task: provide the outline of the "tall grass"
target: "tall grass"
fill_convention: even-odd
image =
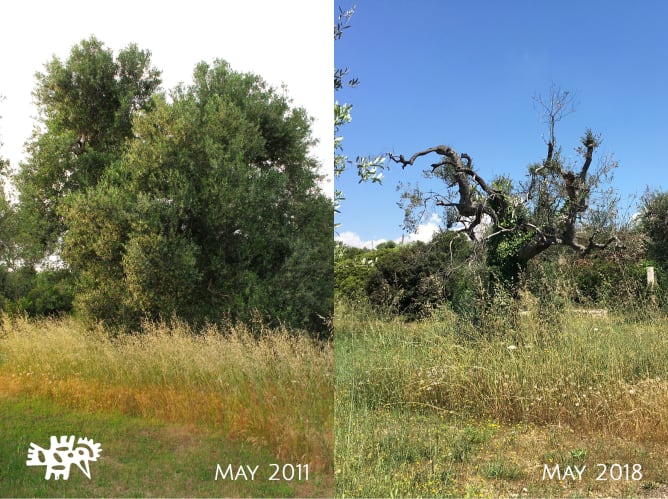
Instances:
[[[271,448],[278,458],[286,461],[309,463],[312,469],[329,470],[333,465],[333,354],[331,346],[317,343],[306,337],[284,329],[275,330],[256,325],[252,332],[246,325],[211,326],[195,332],[184,325],[146,324],[142,333],[113,337],[102,329],[88,330],[71,318],[34,321],[5,318],[0,335],[0,386],[3,390],[47,397],[65,405],[93,411],[116,411],[126,414],[187,424],[204,425],[232,437]]]
[[[337,396],[355,408],[427,408],[467,417],[502,421],[573,425],[583,431],[620,433],[634,438],[668,442],[668,318],[659,314],[642,321],[629,321],[623,316],[595,317],[574,312],[529,310],[526,315],[518,314],[521,305],[485,318],[486,323],[476,327],[444,309],[433,319],[415,323],[379,317],[371,312],[340,303],[337,308],[335,321]]]

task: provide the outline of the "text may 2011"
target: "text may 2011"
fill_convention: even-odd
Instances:
[[[270,469],[268,480],[273,481],[307,481],[309,478],[309,469],[308,464],[286,464],[282,465],[271,463],[268,466]],[[219,463],[216,467],[215,480],[250,480],[252,481],[256,479],[256,474],[261,467],[258,465],[253,466],[245,465],[234,466],[230,463],[224,468]]]

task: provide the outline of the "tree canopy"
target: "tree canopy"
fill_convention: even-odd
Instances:
[[[648,239],[648,256],[665,267],[668,262],[668,192],[648,191],[642,196],[641,203],[641,209],[639,214],[640,228]]]
[[[29,262],[36,263],[47,253],[56,251],[65,230],[59,211],[63,201],[70,193],[83,191],[96,185],[104,172],[120,155],[126,140],[132,136],[132,117],[150,105],[152,96],[160,84],[160,72],[150,65],[150,51],[140,50],[134,43],[120,51],[117,57],[96,38],[91,37],[72,48],[68,59],[64,62],[56,57],[44,65],[44,72],[36,73],[36,85],[33,94],[40,113],[41,126],[37,127],[27,145],[28,157],[14,180],[19,191],[21,224],[26,230],[23,236],[24,256]]]
[[[282,323],[328,335],[328,319],[332,313],[332,203],[319,189],[318,163],[308,151],[315,142],[311,134],[311,119],[303,108],[293,107],[285,91],[273,89],[257,74],[236,72],[223,60],[195,65],[192,84],[180,85],[167,94],[159,89],[159,71],[150,66],[150,53],[131,45],[116,56],[94,37],[75,46],[66,62],[54,58],[37,77],[35,95],[41,110],[43,127],[35,132],[28,146],[29,157],[18,176],[21,218],[26,229],[23,239],[24,260],[31,265],[56,252],[76,278],[74,305],[81,315],[122,327],[135,327],[143,318],[168,320],[173,316],[197,323],[227,319],[250,320],[259,315],[265,322]]]

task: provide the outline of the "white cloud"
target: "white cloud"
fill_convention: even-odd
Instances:
[[[440,229],[441,219],[437,214],[432,214],[429,220],[425,223],[418,226],[416,232],[408,235],[404,238],[404,242],[412,242],[416,241],[429,242]],[[401,242],[401,237],[395,241]]]
[[[404,244],[417,241],[428,242],[433,238],[434,234],[440,230],[441,219],[437,214],[432,214],[430,218],[426,223],[419,225],[415,233],[402,236],[394,239],[395,243]],[[348,246],[360,248],[374,249],[380,244],[387,241],[388,239],[365,240],[357,233],[350,231],[345,231],[335,235],[335,240],[342,242]]]
[[[357,233],[350,231],[344,231],[335,236],[335,240],[343,243],[347,246],[361,248],[374,249],[380,244],[387,241],[386,239],[368,240],[363,240]]]

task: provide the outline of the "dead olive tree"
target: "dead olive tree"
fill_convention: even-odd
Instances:
[[[529,165],[526,178],[516,185],[508,178],[502,176],[489,183],[477,172],[471,156],[443,144],[417,152],[407,159],[402,155],[388,155],[392,160],[403,167],[412,166],[420,157],[435,154],[438,158],[424,174],[428,177],[442,180],[447,186],[442,192],[424,192],[417,189],[403,194],[403,205],[406,210],[405,227],[415,228],[426,212],[437,207],[444,207],[449,229],[463,232],[472,240],[487,245],[487,267],[506,283],[513,283],[530,260],[551,247],[559,245],[570,247],[583,257],[596,249],[604,248],[614,241],[614,223],[616,200],[611,189],[602,192],[599,188],[604,180],[608,180],[617,163],[609,156],[601,157],[596,168],[592,168],[594,153],[601,143],[600,137],[587,129],[577,150],[582,159],[578,165],[563,158],[555,136],[555,125],[574,109],[572,94],[552,87],[548,100],[538,97],[534,99],[544,113],[545,122],[548,126],[547,153],[542,162]]]

